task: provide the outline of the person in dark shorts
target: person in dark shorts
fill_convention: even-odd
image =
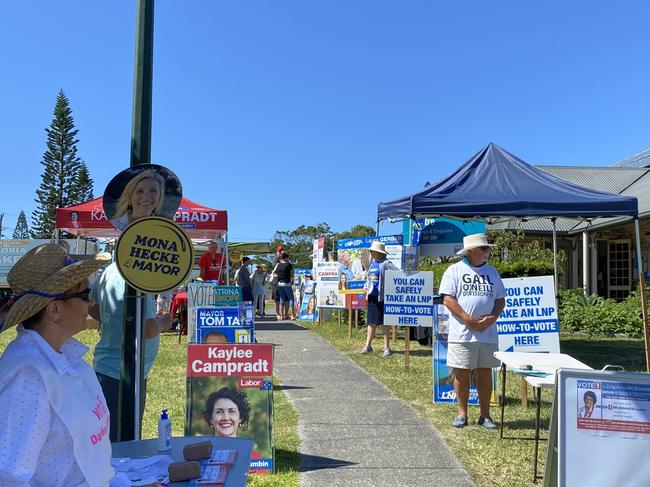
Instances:
[[[282,319],[286,320],[291,319],[295,319],[294,312],[294,296],[292,288],[293,276],[293,266],[289,261],[289,255],[286,251],[282,251],[279,262],[276,266],[275,272],[278,277],[278,283],[277,288],[279,299],[279,305],[282,315]]]
[[[277,283],[277,278],[274,283],[273,277],[276,271],[276,267],[280,260],[281,254],[284,250],[284,246],[278,245],[275,249],[275,254],[273,262],[273,269],[270,276],[269,281],[271,284],[271,294],[272,298],[275,302],[276,318],[278,320],[282,320],[282,316],[280,308],[280,298]]]
[[[367,295],[367,305],[368,321],[367,338],[365,346],[361,353],[373,353],[372,342],[375,336],[377,325],[381,325],[382,329],[384,344],[383,356],[386,357],[392,355],[389,340],[389,327],[384,325],[384,277],[386,269],[393,270],[399,270],[391,261],[387,260],[387,252],[383,243],[378,241],[373,241],[370,248],[371,262],[369,267],[367,280],[364,288]]]

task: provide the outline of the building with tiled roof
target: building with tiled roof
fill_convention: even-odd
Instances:
[[[598,218],[587,222],[563,218],[559,218],[556,223],[559,249],[563,251],[566,257],[559,280],[561,287],[569,288],[584,287],[589,292],[621,300],[637,285],[638,277],[636,262],[634,226],[630,218]],[[638,197],[641,249],[645,279],[650,279],[648,260],[650,253],[650,148],[609,166],[536,166],[555,176],[586,187],[611,193]],[[546,219],[531,219],[526,221],[512,220],[489,227],[495,229],[524,230],[527,237],[539,241],[546,247],[551,247],[552,223]],[[587,257],[582,243],[584,238],[588,238]]]
[[[628,157],[616,163],[612,164],[612,167],[623,167],[646,168],[650,167],[650,149],[648,149]]]

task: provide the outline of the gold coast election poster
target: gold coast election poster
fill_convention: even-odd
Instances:
[[[251,473],[269,473],[274,471],[274,456],[272,427],[273,409],[272,384],[273,362],[273,344],[189,344],[188,348],[187,383],[186,436],[211,435],[226,437],[251,438],[254,442],[250,469]]]

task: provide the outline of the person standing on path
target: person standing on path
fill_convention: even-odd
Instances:
[[[275,253],[274,258],[272,263],[273,267],[269,281],[271,284],[271,296],[275,303],[276,317],[277,321],[282,319],[279,294],[277,283],[277,279],[274,278],[276,267],[280,260],[282,252],[284,251],[284,247],[282,245],[278,245],[275,249]]]
[[[361,353],[373,353],[372,342],[375,336],[377,325],[381,325],[382,327],[384,346],[383,356],[386,357],[392,355],[390,344],[389,327],[384,325],[384,279],[386,270],[399,270],[391,261],[387,260],[387,252],[383,243],[378,241],[373,241],[370,248],[371,262],[368,271],[368,275],[365,287],[364,286],[367,296],[367,306],[368,324],[366,344]]]
[[[293,266],[289,261],[289,255],[286,251],[282,251],[279,261],[275,268],[275,273],[278,278],[278,285],[279,305],[283,320],[295,319],[294,312],[294,296],[292,287],[293,277]]]
[[[477,370],[477,384],[480,407],[479,425],[491,430],[497,428],[490,415],[490,399],[492,391],[492,368],[501,364],[493,355],[498,349],[497,329],[494,325],[505,305],[506,290],[496,269],[487,263],[490,247],[485,234],[475,234],[464,237],[463,248],[457,254],[464,256],[461,261],[449,267],[443,275],[439,291],[443,298],[443,303],[450,310],[448,343],[447,366],[454,369],[454,387],[458,401],[458,415],[451,425],[460,429],[468,424],[467,404],[469,397],[470,377],[472,369]]]
[[[253,292],[254,302],[253,304],[256,311],[256,316],[262,317],[265,315],[264,308],[264,296],[266,292],[266,276],[261,265],[257,265],[254,273],[252,277],[253,285]]]
[[[253,293],[253,285],[248,267],[250,260],[248,256],[243,257],[241,262],[241,266],[238,270],[236,276],[236,284],[241,287],[242,291],[242,301],[254,302]]]

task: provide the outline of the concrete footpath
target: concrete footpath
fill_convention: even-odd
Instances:
[[[302,487],[323,486],[469,486],[474,485],[467,473],[434,429],[408,406],[392,396],[385,387],[317,334],[290,322],[260,321],[256,323],[256,336],[259,342],[276,343],[274,369],[281,382],[281,387],[299,412],[299,432],[302,442],[299,450],[302,455],[300,467],[300,478]]]

